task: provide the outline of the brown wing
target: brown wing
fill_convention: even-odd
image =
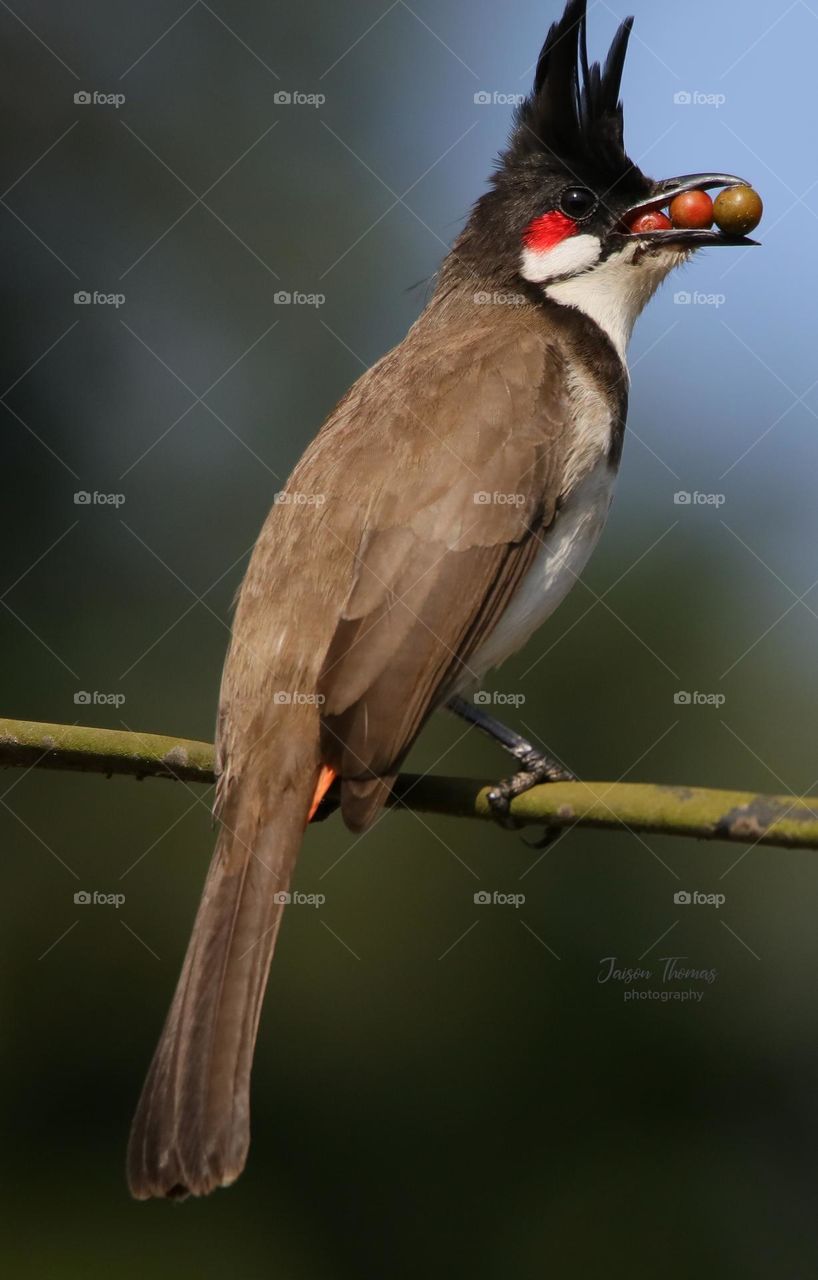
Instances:
[[[341,775],[343,817],[354,830],[370,824],[385,800],[392,779],[426,719],[457,679],[469,676],[469,658],[493,628],[540,547],[538,536],[554,517],[564,470],[567,428],[563,358],[538,329],[516,324],[475,329],[456,340],[448,332],[431,333],[414,353],[411,381],[396,377],[386,406],[380,405],[388,461],[373,459],[371,435],[362,444],[358,461],[348,450],[343,468],[351,483],[342,500],[362,504],[355,482],[367,475],[365,532],[349,550],[355,555],[355,578],[325,658],[319,684],[322,705],[322,755]],[[340,415],[361,411],[352,403]],[[372,495],[372,471],[378,479]]]

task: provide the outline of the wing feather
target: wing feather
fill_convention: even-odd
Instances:
[[[517,325],[512,331],[487,330],[456,343],[443,366],[433,349],[415,363],[408,407],[397,398],[385,408],[393,466],[385,469],[375,502],[371,494],[364,532],[355,551],[356,574],[324,661],[319,686],[322,697],[322,756],[341,776],[343,818],[356,830],[372,822],[386,797],[391,780],[431,711],[444,699],[455,683],[470,678],[469,659],[493,628],[539,549],[539,536],[552,522],[560,495],[569,420],[562,355],[537,332]]]

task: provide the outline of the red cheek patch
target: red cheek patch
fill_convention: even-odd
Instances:
[[[535,252],[547,252],[566,239],[577,234],[578,226],[574,220],[560,211],[553,211],[536,218],[529,224],[523,234],[523,243],[526,248]]]

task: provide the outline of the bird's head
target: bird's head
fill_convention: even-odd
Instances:
[[[615,346],[624,347],[636,316],[668,273],[695,249],[709,245],[750,245],[755,241],[713,230],[668,230],[631,233],[627,227],[638,213],[662,209],[684,191],[743,185],[743,179],[720,173],[705,173],[658,181],[648,178],[626,154],[620,86],[633,19],[627,19],[619,28],[603,66],[588,63],[585,0],[569,0],[563,15],[550,29],[538,61],[533,90],[517,111],[512,137],[492,179],[492,188],[478,203],[456,251],[473,267],[494,264],[505,286],[520,279],[591,313],[604,309],[607,330],[616,329]]]

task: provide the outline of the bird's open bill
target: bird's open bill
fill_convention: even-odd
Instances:
[[[643,214],[664,209],[678,196],[690,191],[749,186],[745,180],[732,175],[717,173],[702,173],[671,178],[657,183],[653,195],[640,201],[628,210],[627,221]],[[652,243],[678,244],[682,247],[727,246],[758,246],[759,242],[746,236],[726,233],[716,229],[709,230],[672,228],[663,230],[633,232],[623,225],[622,238],[635,238]]]

